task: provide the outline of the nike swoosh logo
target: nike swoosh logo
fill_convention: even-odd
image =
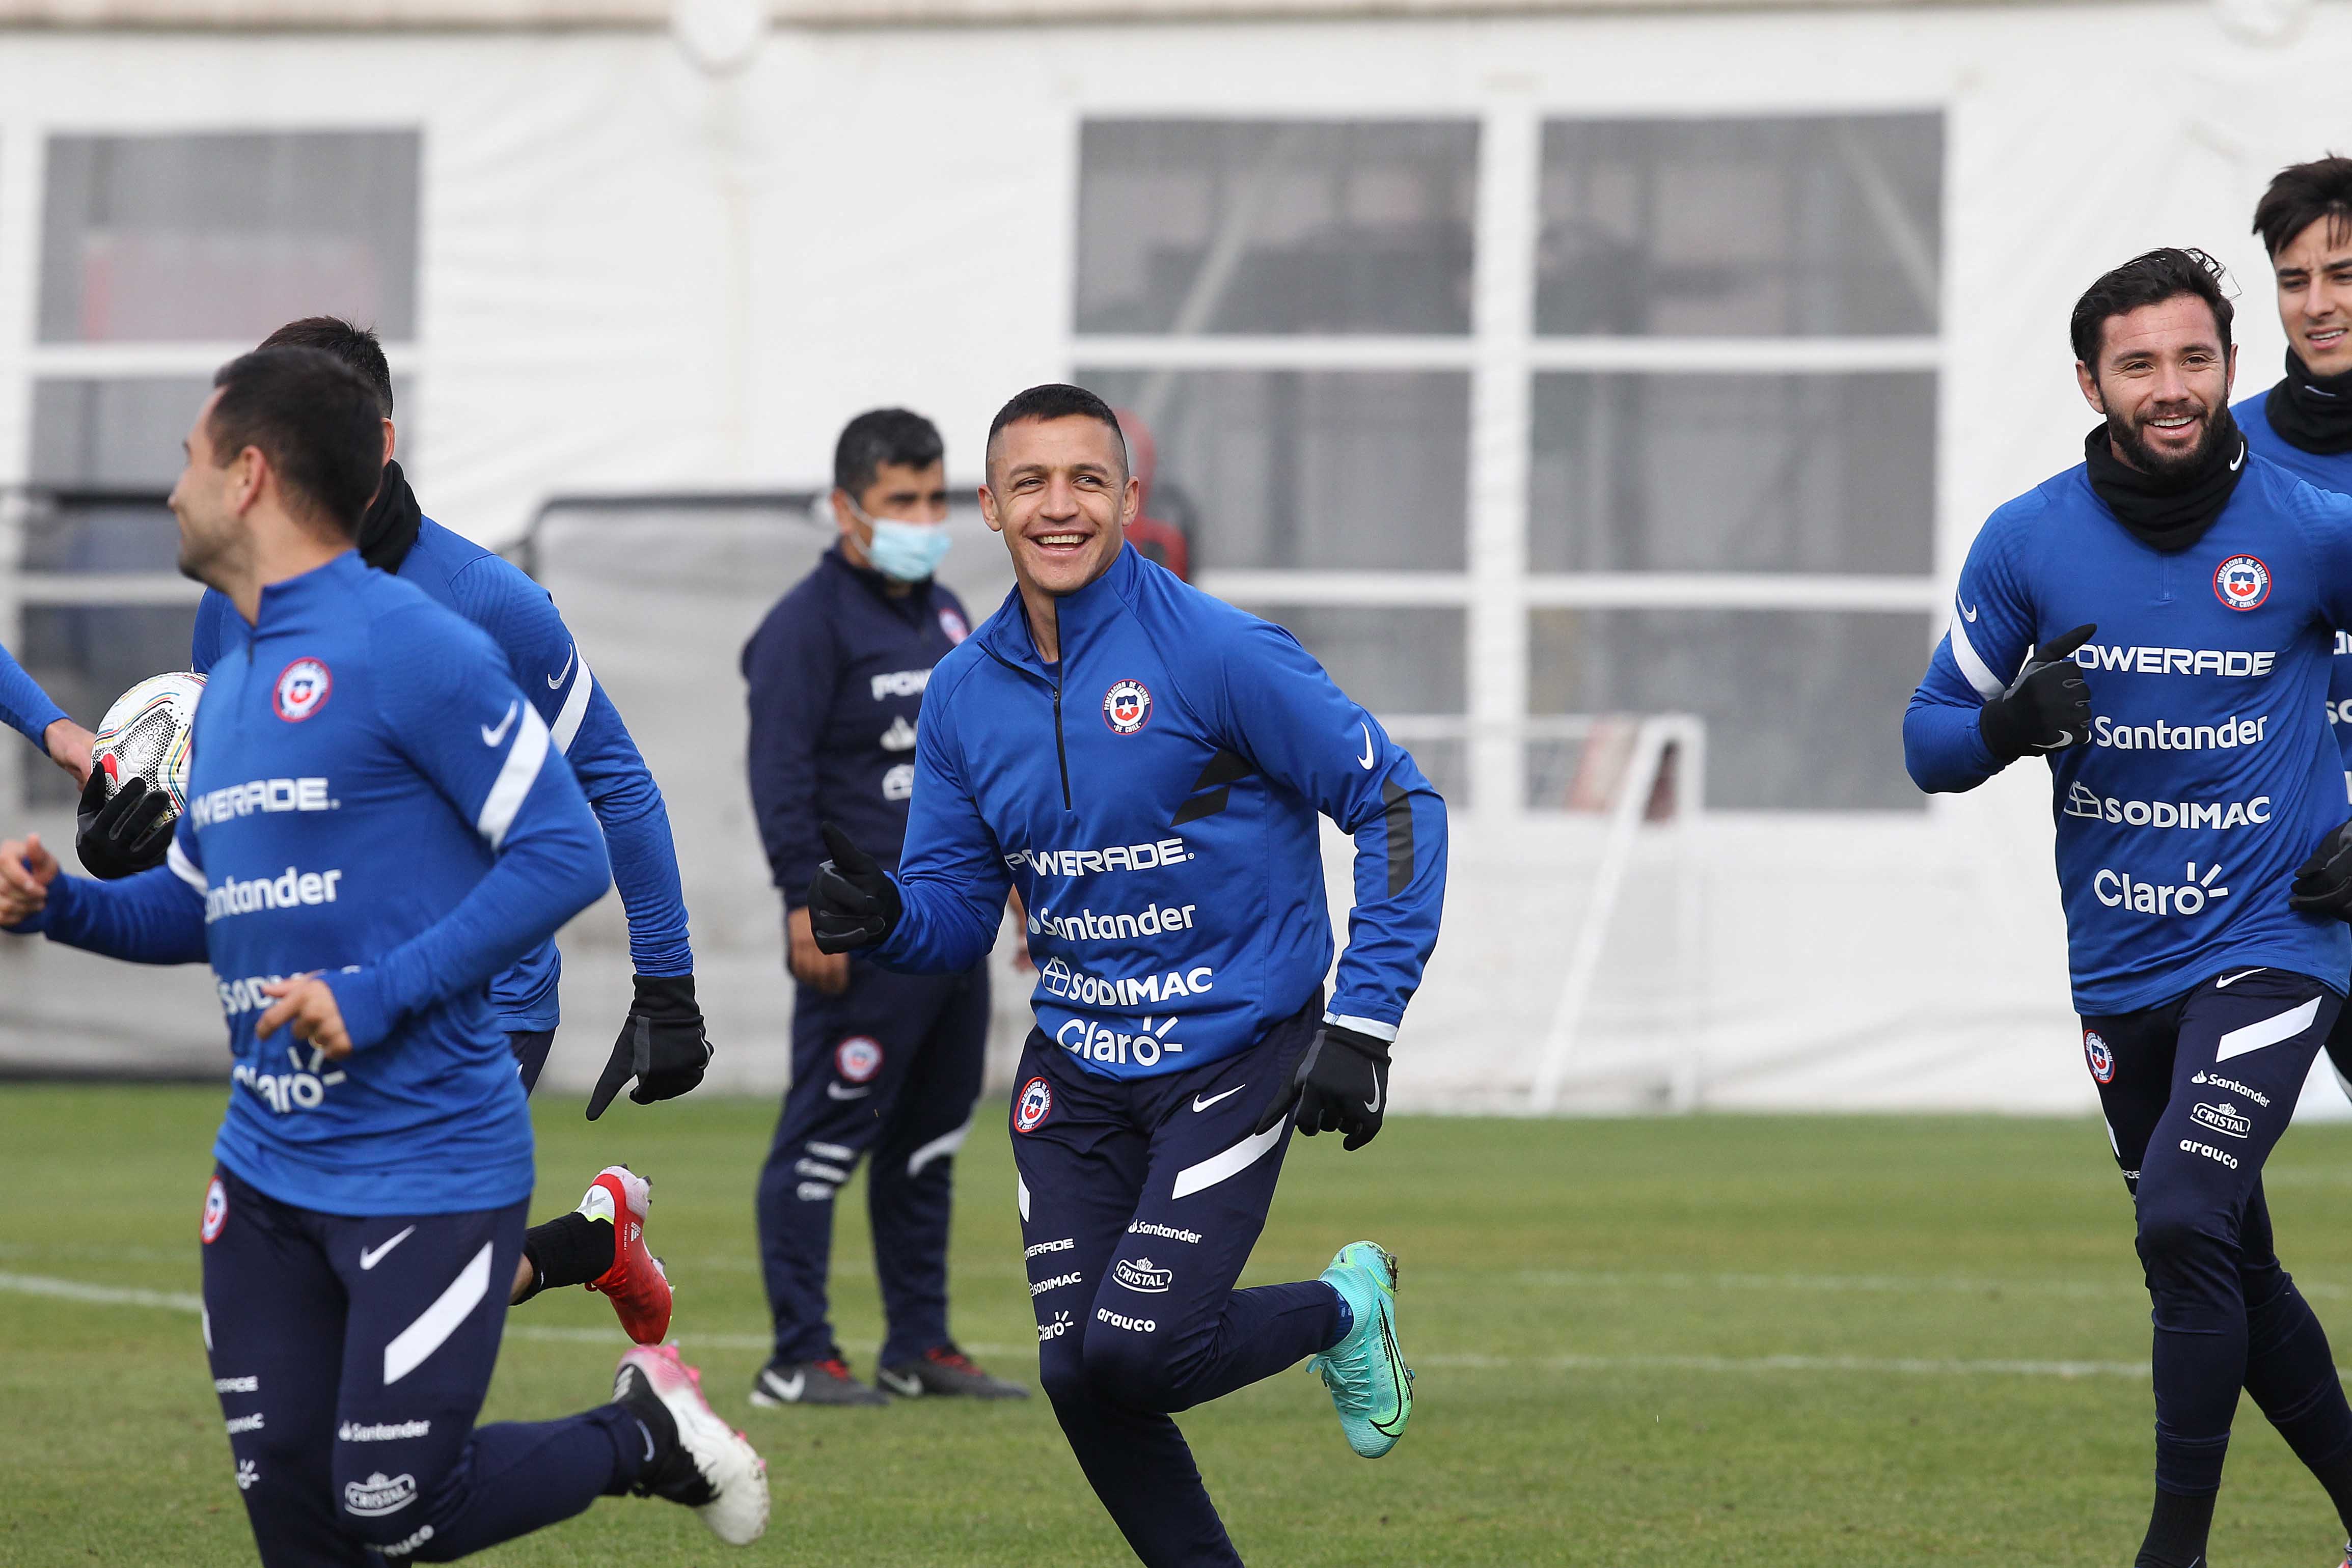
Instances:
[[[2234,473],[2242,467],[2246,458],[2248,447],[2242,442],[2240,452],[2230,465],[2231,471]]]
[[[2263,972],[2263,967],[2256,967],[2223,977],[2218,978],[2215,982],[2215,988],[2225,988],[2237,981],[2252,975]]]
[[[1964,620],[1972,624],[1978,620],[1978,610],[1956,600],[1956,603],[1959,609]]]
[[[1373,766],[1373,744],[1369,732],[1369,725],[1362,725],[1365,747],[1363,755],[1358,759],[1360,766],[1369,771]]]
[[[865,1097],[871,1092],[871,1086],[867,1085],[846,1090],[837,1083],[827,1083],[827,1095],[837,1102]]]
[[[501,745],[519,711],[520,702],[510,702],[509,708],[497,727],[481,727],[480,732],[485,745],[494,748]]]
[[[407,1239],[417,1228],[412,1225],[373,1249],[362,1249],[359,1255],[360,1267],[363,1271],[372,1270],[383,1257]]]
[[[569,675],[576,658],[576,643],[568,649],[566,664],[559,673],[547,678],[548,687],[551,690],[560,689]]]
[[[772,1373],[763,1373],[762,1379],[777,1396],[788,1402],[799,1401],[804,1389],[806,1377],[805,1373],[796,1373],[788,1378],[779,1376]]]
[[[1192,1108],[1195,1113],[1202,1112],[1247,1087],[1246,1083],[1211,1096],[1195,1095]]]
[[[1384,1083],[1376,1073],[1374,1096],[1366,1104],[1367,1112],[1373,1114],[1380,1114],[1384,1096]]]
[[[2063,748],[2074,743],[2074,738],[2070,731],[2058,740],[2051,743],[2043,744],[2037,743],[2035,749],[2044,752],[2050,752]]]
[[[910,1375],[901,1375],[877,1368],[877,1377],[886,1386],[904,1396],[919,1396],[924,1393],[924,1387],[919,1377]]]

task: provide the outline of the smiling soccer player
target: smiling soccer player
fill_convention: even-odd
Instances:
[[[2085,462],[1996,510],[1969,549],[1949,627],[1906,716],[1906,762],[1924,790],[1967,790],[2026,756],[2048,759],[2075,1011],[2115,1155],[2136,1200],[2138,1249],[2153,1304],[2157,1491],[2138,1568],[2200,1565],[2240,1392],[2249,1392],[2352,1524],[2352,1420],[2323,1329],[2275,1256],[2260,1174],[2339,1009],[2352,956],[2352,830],[2321,707],[2336,628],[2352,623],[2352,501],[2315,490],[2248,451],[2230,413],[2231,308],[2209,256],[2168,248],[2139,256],[2095,281],[2072,315],[2078,385],[2103,419],[2085,439]]]

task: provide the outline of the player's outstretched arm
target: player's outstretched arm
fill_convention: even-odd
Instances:
[[[405,666],[379,683],[382,721],[397,747],[479,833],[495,856],[489,869],[449,914],[367,966],[325,977],[353,1048],[362,1051],[387,1038],[401,1019],[484,983],[542,943],[611,886],[602,835],[570,768],[553,747],[547,725],[514,684],[487,638],[472,629],[454,627],[441,612],[420,606],[386,615],[376,626],[376,651],[386,666],[394,649]]]
[[[99,883],[63,874],[55,857],[35,834],[0,844],[0,926],[19,934],[41,933],[58,943],[128,961],[163,965],[205,961],[204,873],[192,860],[193,839],[185,835],[173,845],[168,864],[119,882]]]
[[[2037,620],[2010,560],[2010,548],[2021,525],[2006,509],[1994,515],[1974,542],[1956,590],[1951,622],[1906,712],[1904,735],[1906,768],[1917,787],[1927,792],[1958,792],[1973,789],[2027,752],[2050,752],[2087,740],[2091,716],[2088,687],[2067,660],[2096,630],[2086,626],[2053,640],[2030,663]]]
[[[82,784],[89,776],[92,734],[70,719],[4,647],[0,647],[0,721],[19,731],[56,764]]]

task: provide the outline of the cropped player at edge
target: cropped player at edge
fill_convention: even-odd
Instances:
[[[562,1420],[475,1427],[507,1315],[503,1283],[520,1253],[533,1170],[530,1118],[486,984],[610,885],[600,832],[570,769],[487,636],[414,588],[363,565],[352,544],[381,465],[375,391],[324,351],[265,349],[225,366],[186,439],[187,465],[172,494],[183,571],[227,595],[248,636],[215,667],[195,717],[190,798],[236,796],[247,779],[321,779],[316,807],[180,817],[165,866],[109,883],[66,877],[37,840],[0,844],[0,922],[133,962],[212,963],[236,1066],[200,1223],[206,1346],[247,1516],[268,1568],[458,1558],[633,1490],[692,1506],[723,1540],[746,1544],[764,1529],[768,1493],[761,1461],[709,1408],[674,1350],[635,1347],[622,1357],[609,1402]]]
[[[1138,1557],[1152,1565],[1240,1563],[1171,1415],[1314,1358],[1357,1454],[1384,1456],[1403,1433],[1413,1395],[1395,1335],[1396,1260],[1369,1240],[1348,1244],[1317,1281],[1233,1289],[1264,1224],[1291,1129],[1342,1132],[1351,1151],[1378,1134],[1387,1103],[1389,1050],[1437,936],[1446,866],[1444,804],[1415,765],[1285,631],[1188,587],[1125,545],[1139,497],[1112,411],[1083,389],[1048,384],[1019,393],[992,423],[981,506],[1011,553],[1018,585],[996,612],[935,667],[921,712],[910,820],[895,878],[834,827],[808,901],[816,944],[912,972],[960,971],[993,944],[1009,883],[1022,894],[1040,972],[1012,1112],[1019,1202],[1045,1388],[1081,1467]],[[1320,991],[1333,957],[1317,813],[1356,838],[1355,904],[1329,1009]]]
[[[2200,1566],[2242,1387],[2323,1485],[2352,1531],[2352,1418],[2323,1328],[2275,1255],[2261,1173],[2340,1008],[2352,956],[2352,831],[2323,705],[2336,630],[2352,624],[2352,500],[2315,490],[2247,449],[2230,413],[2231,308],[2210,256],[2170,248],[2144,255],[2096,280],[2074,308],[2071,326],[2079,386],[2103,420],[2085,438],[2085,462],[1996,510],[1974,541],[1958,585],[1954,616],[1904,723],[1907,767],[1924,790],[1967,790],[2028,755],[2048,759],[2074,1005],[2115,1155],[2136,1202],[2137,1249],[2152,1301],[2157,1490],[2137,1568]]]
[[[39,685],[22,667],[5,646],[0,646],[0,721],[21,734],[79,785],[87,781],[91,770],[92,733],[71,720]]]
[[[696,996],[687,915],[665,801],[615,707],[594,678],[548,593],[509,562],[425,517],[394,455],[394,389],[388,364],[374,333],[335,318],[306,318],[278,329],[261,347],[303,346],[328,351],[369,383],[380,404],[383,475],[359,529],[358,556],[369,566],[402,578],[489,634],[575,775],[598,821],[628,924],[635,998],[586,1111],[594,1121],[633,1075],[638,1082],[629,1097],[640,1105],[686,1093],[700,1082],[711,1053]],[[671,1289],[644,1239],[652,1183],[623,1166],[608,1166],[595,1177],[577,1208],[530,1229],[509,1289],[517,1304],[547,1289],[577,1285],[604,1293],[627,1333],[640,1343],[659,1343],[670,1323]],[[551,940],[537,946],[491,981],[490,996],[528,1095],[543,1070],[559,1021],[560,954]],[[84,802],[78,852],[92,873],[109,877],[142,868],[128,845],[147,821],[128,790],[108,803],[94,782]],[[193,668],[201,674],[246,644],[250,633],[224,594],[210,590],[198,606],[193,638]]]

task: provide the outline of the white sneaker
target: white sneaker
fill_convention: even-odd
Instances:
[[[763,1534],[771,1507],[765,1464],[745,1437],[718,1416],[700,1391],[698,1371],[684,1363],[674,1344],[634,1347],[621,1357],[614,1375],[614,1397],[643,1424],[654,1449],[634,1490],[641,1495],[659,1496],[694,1509],[706,1526],[727,1544],[749,1545]]]

